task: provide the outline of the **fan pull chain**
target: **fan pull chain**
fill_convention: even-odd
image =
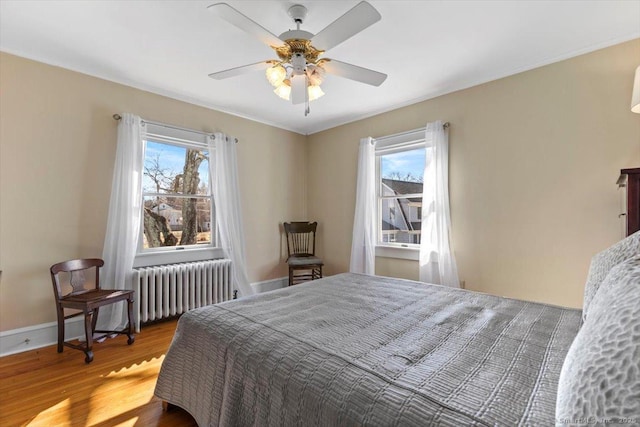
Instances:
[[[305,118],[310,112],[309,89],[309,78],[305,71]]]

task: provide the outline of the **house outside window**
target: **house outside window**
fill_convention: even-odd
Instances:
[[[424,130],[418,130],[388,137],[376,138],[376,181],[378,208],[376,221],[378,230],[377,249],[392,248],[418,250],[420,245],[422,218],[422,199],[426,149],[424,137]],[[388,256],[388,251],[377,250],[377,255]],[[408,255],[397,256],[402,258]]]
[[[213,161],[206,140],[209,136],[199,132],[166,127],[145,122],[146,133],[143,138],[144,150],[144,158],[142,184],[143,209],[138,248],[135,266],[192,261],[210,258],[217,253],[217,237],[215,223],[215,208],[209,174],[209,161]]]

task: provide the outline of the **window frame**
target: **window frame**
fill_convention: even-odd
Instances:
[[[415,260],[419,260],[419,254],[420,244],[410,243],[388,242],[383,242],[382,237],[382,201],[386,199],[406,199],[420,197],[423,195],[415,193],[398,196],[382,196],[382,181],[381,170],[382,156],[422,148],[428,149],[430,145],[426,141],[426,128],[417,129],[393,135],[378,138],[374,138],[375,143],[376,207],[375,219],[376,223],[376,256],[382,257]]]
[[[219,231],[214,218],[215,206],[212,184],[212,178],[209,173],[209,196],[193,195],[197,198],[210,199],[211,207],[210,211],[211,235],[211,242],[206,244],[180,245],[167,247],[149,248],[143,248],[144,220],[144,214],[141,214],[140,223],[140,229],[138,237],[134,267],[139,267],[184,262],[197,261],[223,257],[223,250],[219,246]],[[143,167],[146,160],[146,153],[148,141],[185,148],[205,150],[209,153],[209,161],[213,161],[215,153],[208,148],[207,137],[212,139],[213,135],[186,129],[175,128],[170,126],[144,122],[143,127],[144,131],[142,136],[143,152]],[[145,192],[141,187],[141,209],[144,209],[144,201],[146,197],[154,197],[157,193]],[[188,197],[183,194],[177,197]]]

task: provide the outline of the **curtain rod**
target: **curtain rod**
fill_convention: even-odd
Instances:
[[[392,136],[402,135],[403,134],[407,134],[415,132],[424,131],[426,128],[426,126],[419,128],[393,135]],[[445,122],[444,124],[443,122],[443,128],[446,129],[450,127],[450,123],[449,122]]]
[[[216,137],[211,133],[204,132],[186,128],[176,126],[168,124],[142,119],[140,120],[144,123],[147,123],[162,127],[179,130],[191,132],[207,136],[211,136]],[[114,120],[118,121],[122,119],[121,115],[116,113],[112,116]],[[236,143],[238,143],[238,139],[234,138]]]

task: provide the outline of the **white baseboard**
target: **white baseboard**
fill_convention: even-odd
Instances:
[[[283,288],[288,286],[288,277],[283,277],[279,278],[273,279],[252,283],[251,286],[255,289],[256,293],[260,293],[278,289]]]
[[[0,332],[0,357],[35,349],[57,344],[57,322],[46,323]],[[66,320],[65,336],[67,340],[79,338],[84,335],[84,317],[79,317]]]
[[[57,322],[46,323],[0,332],[0,357],[57,344]],[[66,331],[65,335],[67,340],[79,338],[84,335],[84,318],[81,316],[66,320]],[[252,283],[251,286],[259,293],[274,290],[288,286],[288,277],[285,277]]]

